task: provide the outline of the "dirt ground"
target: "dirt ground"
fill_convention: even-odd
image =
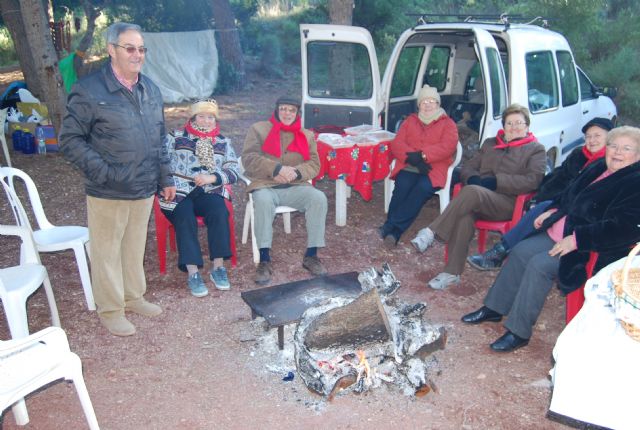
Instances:
[[[492,353],[487,345],[503,333],[502,325],[490,323],[472,327],[461,324],[460,316],[477,308],[496,275],[466,268],[460,285],[441,292],[428,289],[425,283],[442,269],[444,248],[441,244],[419,256],[409,244],[410,237],[437,215],[438,199],[431,200],[397,248],[390,252],[383,247],[376,229],[384,220],[382,183],[375,183],[373,200],[365,202],[355,191],[349,201],[347,227],[335,226],[335,208],[331,203],[327,220],[327,247],[319,253],[332,274],[361,270],[387,262],[403,285],[397,293],[405,302],[427,302],[426,319],[447,329],[449,339],[445,349],[435,353],[439,370],[430,377],[438,390],[420,398],[408,398],[393,389],[384,387],[359,395],[339,395],[331,404],[308,391],[297,375],[292,382],[282,381],[287,371],[277,364],[288,361],[276,350],[273,330],[267,333],[251,320],[250,312],[239,293],[255,288],[250,244],[240,244],[245,202],[244,185],[236,185],[234,206],[239,265],[230,271],[231,291],[222,293],[210,287],[211,295],[198,299],[189,295],[184,274],[176,270],[176,253],[168,254],[168,275],[159,275],[154,221],[150,221],[145,264],[148,286],[147,299],[161,305],[165,312],[156,318],[129,315],[138,332],[130,338],[112,337],[99,323],[96,313],[87,310],[72,251],[41,257],[51,277],[62,323],[72,349],[82,359],[85,380],[102,429],[302,429],[559,429],[567,426],[547,416],[550,395],[549,372],[553,345],[564,324],[564,300],[555,290],[549,297],[529,346],[509,354]],[[49,219],[55,224],[86,224],[86,210],[81,175],[57,154],[29,156],[12,152],[13,165],[28,172],[37,184]],[[247,127],[255,121],[268,118],[276,97],[287,90],[299,92],[299,79],[293,75],[281,80],[264,80],[251,73],[249,88],[233,95],[219,97],[222,133],[232,138],[239,153]],[[26,398],[32,429],[79,429],[87,426],[72,384],[57,383]],[[276,219],[272,256],[276,270],[272,285],[309,278],[301,263],[305,243],[304,218],[294,214],[291,236],[284,233],[281,221]],[[50,314],[41,289],[27,302],[31,332],[50,325]],[[2,236],[0,268],[17,263],[17,242]],[[185,105],[166,107],[168,126],[175,127],[184,121]],[[335,182],[324,180],[317,184],[333,204],[335,200]],[[0,422],[5,429],[17,429],[11,410],[6,410]],[[1,207],[0,224],[13,222],[6,205]],[[4,314],[0,318],[0,339],[9,339]]]

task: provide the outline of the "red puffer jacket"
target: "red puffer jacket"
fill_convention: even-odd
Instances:
[[[391,152],[396,160],[391,176],[392,180],[406,166],[407,152],[422,151],[426,156],[426,160],[432,168],[428,175],[433,187],[443,187],[446,182],[447,169],[453,161],[458,140],[458,134],[456,124],[446,114],[426,125],[420,120],[417,114],[411,114],[402,124],[395,138],[390,145]]]

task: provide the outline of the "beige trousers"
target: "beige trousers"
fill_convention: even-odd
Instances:
[[[153,197],[137,200],[112,200],[87,196],[87,211],[90,242],[91,269],[93,292],[97,310],[101,317],[122,316],[127,303],[141,301],[147,289],[143,264],[147,235],[147,228],[153,201]]]

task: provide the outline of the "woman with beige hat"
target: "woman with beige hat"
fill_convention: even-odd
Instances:
[[[207,229],[209,257],[212,262],[209,276],[215,287],[220,290],[228,290],[230,286],[223,260],[231,257],[229,216],[225,201],[231,197],[226,185],[237,183],[238,176],[236,155],[229,140],[221,135],[218,123],[218,103],[212,99],[195,101],[190,107],[190,117],[183,128],[167,136],[167,147],[171,161],[171,168],[177,187],[176,197],[171,201],[160,200],[160,205],[164,214],[175,227],[178,252],[178,266],[180,270],[188,272],[188,287],[194,297],[202,297],[208,295],[208,290],[198,270],[203,267],[202,253],[198,239],[197,216],[203,216]]]
[[[418,215],[422,207],[446,182],[448,168],[453,161],[458,140],[458,134],[456,125],[440,106],[440,96],[435,88],[425,85],[420,91],[417,98],[418,112],[410,115],[403,122],[395,138],[390,145],[391,152],[396,160],[391,176],[396,182],[389,206],[387,220],[380,228],[380,233],[387,247],[395,246],[403,233],[409,228]]]

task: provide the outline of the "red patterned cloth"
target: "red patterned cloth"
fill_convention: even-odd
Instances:
[[[317,147],[321,165],[320,170],[315,179],[321,179],[326,175],[332,180],[342,179],[362,196],[365,201],[369,201],[372,197],[372,190],[373,182],[382,180],[388,176],[391,159],[389,148],[389,142],[381,142],[376,145],[356,145],[346,148],[334,148],[319,140]]]

